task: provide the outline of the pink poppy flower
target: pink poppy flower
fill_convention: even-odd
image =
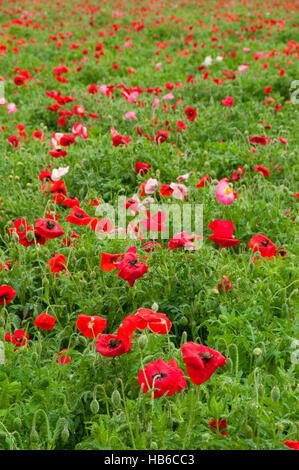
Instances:
[[[150,178],[146,183],[144,187],[144,190],[145,194],[153,194],[156,190],[158,187],[158,181],[156,179]]]
[[[160,101],[158,98],[155,98],[153,104],[152,105],[152,109],[158,108],[157,107]]]
[[[18,110],[15,104],[16,103],[9,103],[8,105],[7,103],[7,108],[8,114],[13,114],[18,112]]]
[[[228,205],[232,204],[237,197],[237,193],[233,190],[229,184],[229,182],[228,178],[222,178],[218,183],[216,189],[216,197],[217,201],[221,203],[221,204]]]
[[[130,111],[126,113],[124,117],[127,119],[131,119],[136,120],[136,116],[135,112]]]
[[[173,191],[172,195],[175,199],[182,200],[184,199],[187,200],[187,195],[188,189],[185,185],[181,184],[171,183],[170,186],[171,189],[173,189]]]

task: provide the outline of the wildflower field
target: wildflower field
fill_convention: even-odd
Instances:
[[[299,1],[215,0],[60,0],[0,1],[0,431],[0,450],[298,450],[298,397],[296,393],[299,344],[296,310],[298,306],[298,238],[298,208],[299,12]]]

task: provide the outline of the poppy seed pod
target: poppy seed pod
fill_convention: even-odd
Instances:
[[[121,403],[121,397],[119,392],[117,391],[119,390],[114,390],[111,396],[111,401],[113,405],[115,408],[119,408],[119,407]]]
[[[146,335],[141,335],[138,340],[138,345],[140,350],[142,350],[146,349],[146,348],[148,344],[148,339]]]
[[[280,399],[280,390],[278,386],[276,385],[272,388],[271,393],[271,398],[273,402],[278,402]]]
[[[97,400],[95,399],[93,399],[90,404],[90,408],[92,413],[95,414],[97,414],[99,410],[99,404]]]

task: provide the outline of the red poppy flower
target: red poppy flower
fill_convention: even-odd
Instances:
[[[53,183],[50,188],[50,192],[52,193],[56,193],[63,194],[65,197],[67,192],[65,184],[62,180],[60,180]]]
[[[58,222],[54,220],[46,218],[42,219],[37,219],[35,225],[35,232],[41,236],[47,239],[54,239],[63,235],[64,233],[63,229],[62,228]]]
[[[184,388],[186,388],[186,381],[183,370],[180,369],[175,359],[171,359],[167,364],[163,359],[159,358],[157,361],[153,361],[140,370],[138,377],[138,383],[144,393],[147,393],[149,389],[155,388],[153,395],[155,399],[164,395],[166,396],[170,396],[177,392],[181,393]]]
[[[73,224],[86,226],[87,225],[91,222],[92,218],[82,209],[76,206],[72,208],[72,211],[66,218],[67,221]]]
[[[200,188],[204,187],[206,182],[209,183],[209,176],[207,173],[206,175],[202,177],[199,181],[199,183],[194,187],[199,188]]]
[[[152,242],[154,241],[150,241],[143,244],[142,247],[143,248],[145,252],[149,253],[150,252],[154,252],[156,247],[164,248],[162,247],[164,246],[158,243]]]
[[[16,292],[12,287],[7,285],[2,285],[4,286],[0,286],[0,305],[8,304],[9,303],[12,301],[16,294]]]
[[[62,201],[62,205],[71,208],[76,207],[80,207],[80,203],[78,198],[76,197],[69,196]]]
[[[185,115],[189,121],[193,122],[195,119],[197,115],[197,111],[193,108],[191,107],[187,107],[185,110]]]
[[[137,279],[144,276],[148,269],[148,267],[145,263],[137,261],[139,257],[136,247],[130,247],[127,251],[122,261],[115,263],[118,270],[118,276],[127,281],[132,288]]]
[[[37,131],[33,131],[32,136],[33,138],[41,141],[41,143],[44,139],[43,132],[40,130],[35,130]]]
[[[15,351],[20,347],[26,345],[28,349],[29,345],[27,343],[28,338],[29,340],[29,336],[24,330],[18,329],[20,330],[15,330],[14,334],[11,337],[10,333],[7,333],[5,336],[5,341],[10,342],[16,346],[14,350]]]
[[[51,179],[52,173],[53,172],[51,172],[47,169],[43,171],[39,174],[39,180],[42,181],[45,179],[48,181],[52,181]]]
[[[289,447],[290,449],[295,450],[299,450],[299,441],[288,440],[281,443]]]
[[[122,259],[124,256],[124,254],[115,254],[103,253],[102,251],[101,256],[101,268],[102,270],[107,272],[116,269],[115,262],[120,258]]]
[[[91,94],[96,94],[98,93],[98,89],[96,84],[93,83],[89,86],[88,91]]]
[[[7,138],[9,139],[7,139],[10,144],[15,148],[17,148],[19,144],[19,140],[17,136],[16,135],[12,135]]]
[[[223,429],[227,429],[227,419],[222,419],[220,417],[217,424],[216,420],[211,420],[209,423],[212,429],[212,433],[216,433],[216,429],[223,435],[228,435],[228,432],[224,431],[220,431]]]
[[[150,169],[151,167],[149,163],[141,162],[136,162],[135,166],[135,170],[137,174],[143,175],[147,173]]]
[[[57,276],[59,272],[66,271],[67,271],[67,269],[65,265],[66,261],[66,259],[64,255],[60,254],[56,254],[48,261],[47,265],[51,267],[51,271],[53,275],[53,276]]]
[[[172,326],[171,322],[166,315],[162,313],[154,312],[151,309],[139,308],[135,316],[138,318],[138,324],[137,328],[143,330],[144,330],[148,327],[151,331],[157,334],[167,334]]]
[[[256,172],[261,172],[265,177],[269,177],[269,173],[270,175],[268,168],[261,166],[263,165],[259,165],[254,168],[255,173]]]
[[[238,166],[236,170],[232,175],[231,177],[234,181],[238,181],[244,174],[244,168],[242,166]]]
[[[60,139],[59,143],[64,147],[69,146],[75,143],[75,136],[72,134],[63,134],[61,138]]]
[[[266,144],[271,142],[271,139],[265,136],[252,136],[249,140],[249,142],[253,144],[257,144],[265,146]]]
[[[68,240],[67,241],[66,237],[63,237],[63,241],[62,239],[63,244],[69,247],[71,244],[71,242],[75,240],[75,239],[79,239],[81,237],[74,231],[73,230]],[[76,242],[79,243],[79,241]],[[73,246],[75,246],[75,245],[71,245]]]
[[[187,368],[188,374],[192,382],[198,385],[208,380],[218,367],[226,364],[226,358],[222,354],[217,351],[203,345],[200,345],[193,342],[189,342],[182,345],[182,351],[183,359]]]
[[[91,316],[80,314],[78,317],[77,323],[77,327],[82,334],[87,337],[92,338],[97,338],[99,334],[103,333],[102,332],[106,327],[107,323],[106,319],[102,318],[98,316]]]
[[[14,79],[14,81],[15,85],[20,86],[24,85],[25,82],[23,77],[21,76],[16,76]]]
[[[270,257],[276,256],[278,248],[275,245],[270,239],[265,236],[264,236],[260,234],[253,236],[250,240],[248,244],[251,249],[255,252],[259,251],[260,255],[263,257],[271,258]]]
[[[35,325],[40,328],[44,330],[51,330],[54,328],[56,320],[54,317],[46,313],[41,313],[34,321]]]
[[[67,151],[65,149],[61,149],[57,148],[57,149],[50,151],[49,152],[50,156],[54,157],[52,158],[56,158],[65,157],[67,155]]]
[[[209,236],[209,239],[213,239],[214,243],[219,245],[222,247],[226,247],[235,246],[239,244],[239,240],[236,240],[233,235],[234,225],[232,221],[228,221],[216,219],[207,226],[213,231],[213,235]]]
[[[133,334],[136,329],[137,325],[137,320],[135,315],[128,315],[123,321],[122,325],[118,329],[117,334],[108,334],[100,335],[96,341],[96,348],[98,352],[104,356],[109,357],[115,357],[123,354],[129,351],[132,345],[131,340]]]
[[[174,190],[172,189],[170,185],[166,184],[165,184],[163,185],[162,185],[160,189],[160,193],[162,197],[165,196],[169,197],[170,196],[171,196]]]
[[[57,354],[60,356],[59,359],[56,359],[56,363],[61,365],[62,367],[65,364],[69,363],[71,360],[71,359],[68,355],[67,357],[64,353],[68,350],[67,349],[63,349]]]
[[[166,141],[168,137],[168,132],[165,130],[160,130],[157,132],[156,139],[156,144],[158,145]]]
[[[228,277],[227,276],[223,276],[221,283],[218,284],[218,291],[220,292],[223,287],[225,290],[226,291],[230,290],[231,286],[232,283],[230,282]]]
[[[128,146],[126,145],[133,139],[130,137],[117,134],[112,137],[112,142],[113,146],[117,146],[122,145]]]
[[[166,219],[166,215],[165,213],[160,211],[155,214],[151,216],[150,212],[146,210],[147,217],[148,218],[140,221],[140,225],[150,231],[157,232],[165,232],[166,230],[165,225],[164,227],[163,223]]]

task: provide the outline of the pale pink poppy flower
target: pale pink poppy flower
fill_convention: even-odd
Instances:
[[[53,150],[61,149],[60,142],[61,137],[65,134],[61,133],[53,133],[51,140],[51,146]]]
[[[160,62],[156,64],[156,70],[159,71],[161,70],[162,64],[161,62]]]
[[[65,167],[62,167],[57,169],[53,169],[52,171],[51,178],[53,181],[57,181],[61,180],[61,179],[64,175],[68,173],[69,169],[69,166]]]
[[[237,196],[237,193],[233,190],[229,184],[229,182],[228,178],[222,178],[218,183],[216,187],[216,198],[218,202],[225,205],[229,205],[233,203]]]
[[[130,111],[126,113],[125,116],[126,119],[131,119],[136,120],[136,116],[135,112],[131,111]]]
[[[150,178],[146,183],[144,188],[144,192],[147,194],[153,194],[156,190],[158,187],[158,183],[157,179]]]
[[[148,218],[140,221],[140,225],[150,231],[157,232],[165,232],[167,228],[163,225],[163,221],[164,223],[166,219],[166,215],[165,213],[160,211],[155,214],[152,217],[149,211],[146,211],[147,217]]]
[[[5,98],[3,97],[1,98],[0,99],[0,105],[4,105],[8,103],[7,102]]]
[[[174,98],[174,95],[171,93],[169,93],[163,96],[163,100],[170,100]]]
[[[126,41],[123,46],[125,48],[129,47],[133,48],[134,47],[132,41]]]
[[[246,72],[246,71],[249,67],[249,65],[245,64],[243,64],[238,67],[238,71],[239,73],[243,73]]]
[[[182,182],[186,182],[188,179],[190,174],[189,173],[187,174],[181,175],[177,177],[177,181]]]
[[[170,186],[171,189],[173,189],[173,191],[172,195],[175,199],[182,200],[184,199],[187,200],[187,195],[188,189],[185,185],[181,184],[171,183]]]
[[[7,108],[8,114],[13,114],[18,112],[18,110],[15,104],[16,103],[9,103],[8,105],[7,103]]]
[[[248,47],[244,47],[243,50],[243,52],[247,53],[251,51],[250,50]]]
[[[129,95],[128,96],[128,102],[131,103],[136,103],[136,99],[138,98],[139,94],[138,92],[133,92]]]
[[[112,127],[110,127],[110,134],[113,136],[119,135],[118,131],[114,128]]]
[[[204,237],[194,234],[188,235],[188,231],[186,231],[175,234],[169,241],[168,251],[170,251],[173,249],[177,248],[184,247],[184,249],[189,251],[191,250],[195,250],[196,248],[195,242],[194,244],[195,239],[200,240],[204,239],[202,238]]]
[[[108,91],[108,87],[106,85],[102,85],[99,87],[99,91],[104,94],[106,95],[107,91]]]
[[[157,108],[158,105],[160,101],[158,98],[155,98],[153,103],[152,106],[153,109]]]

